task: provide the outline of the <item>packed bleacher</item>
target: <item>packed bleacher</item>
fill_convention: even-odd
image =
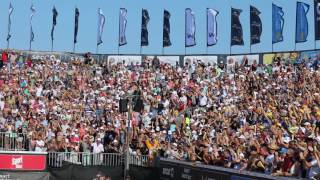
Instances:
[[[77,60],[66,62],[58,60],[33,60],[20,54],[3,52],[0,64],[0,132],[0,143],[15,136],[16,145],[30,151],[64,152],[123,153],[126,148],[126,137],[129,136],[130,154],[166,157],[166,158],[225,167],[241,171],[246,170],[281,176],[316,178],[320,175],[320,83],[319,58],[312,63],[290,64],[278,57],[271,65],[258,64],[256,60],[250,66],[245,56],[242,63],[234,65],[227,70],[224,64],[207,64],[197,61],[189,60],[181,67],[163,63],[156,58],[144,59],[143,63],[136,64],[116,63],[111,65],[106,62],[99,64],[89,57],[83,61]],[[132,105],[131,121],[128,123],[128,112],[121,113],[119,101],[132,96]],[[9,149],[12,144],[4,143],[2,148]],[[132,128],[127,132],[128,124]]]

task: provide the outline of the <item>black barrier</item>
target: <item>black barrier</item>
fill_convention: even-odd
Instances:
[[[244,171],[239,172],[239,171],[228,168],[219,167],[213,166],[209,166],[185,162],[165,159],[161,159],[158,165],[159,169],[159,176],[160,180],[281,180],[290,179],[292,180],[297,178],[281,177],[275,177],[268,175],[254,172]]]
[[[116,167],[96,166],[89,166],[87,167],[79,165],[71,164],[67,164],[60,168],[49,168],[49,171],[51,175],[49,180],[93,180],[97,179],[97,180],[101,177],[108,177],[112,180],[119,180],[123,179],[124,168],[122,166]]]
[[[50,176],[48,172],[24,172],[0,171],[0,180],[49,180],[49,176]]]
[[[158,168],[152,167],[145,167],[133,165],[130,165],[129,172],[129,174],[132,180],[159,180]]]

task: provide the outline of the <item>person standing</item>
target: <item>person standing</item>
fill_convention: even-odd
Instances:
[[[97,138],[96,140],[97,141],[92,144],[93,150],[93,161],[94,165],[100,165],[101,163],[102,158],[102,154],[104,151],[104,147],[102,143],[101,142],[101,138]]]

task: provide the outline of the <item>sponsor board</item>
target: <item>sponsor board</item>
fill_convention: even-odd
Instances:
[[[42,155],[20,154],[0,154],[0,170],[5,170],[32,171],[44,171],[46,168],[46,155]]]

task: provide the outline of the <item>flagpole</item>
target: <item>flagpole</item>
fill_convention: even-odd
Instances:
[[[51,39],[51,53],[53,50],[53,39]]]
[[[119,56],[120,44],[120,17],[121,13],[121,9],[120,7],[119,13],[119,17],[118,30],[118,44],[117,53]]]
[[[10,11],[9,13],[8,18],[8,24],[7,28],[8,26],[7,40],[7,49],[9,49],[10,42],[10,38],[8,38],[10,34],[10,29],[9,31],[10,26],[9,28],[10,15]],[[10,4],[11,6],[11,1]],[[10,10],[10,7],[9,8]]]
[[[184,54],[186,55],[187,48],[186,45],[186,40],[187,42],[186,38],[186,34],[187,36],[186,32],[187,34],[186,21],[186,9],[185,12],[185,53]]]
[[[96,48],[96,54],[98,54],[99,46],[97,43]]]
[[[208,9],[207,7],[206,16],[206,37],[207,41],[206,50],[206,54],[208,54]]]

